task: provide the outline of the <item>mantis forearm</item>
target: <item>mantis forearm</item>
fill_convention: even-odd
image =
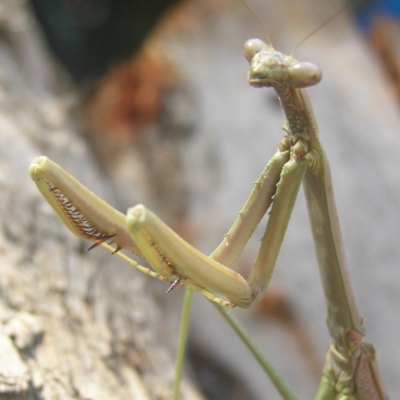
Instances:
[[[302,159],[296,160],[292,158],[290,161],[285,164],[282,170],[276,193],[273,200],[273,205],[257,258],[248,278],[248,281],[253,293],[253,298],[258,299],[264,293],[269,283],[281,246],[297,195],[302,179],[307,167],[307,162]]]
[[[122,248],[126,249],[140,256],[141,252],[132,240],[130,235],[126,228],[126,216],[115,209],[94,194],[61,167],[46,157],[42,156],[35,159],[30,166],[29,171],[31,177],[42,194],[60,218],[70,231],[79,237],[93,241],[97,244],[110,240],[117,245],[116,251]]]
[[[221,243],[213,252],[209,257],[229,267],[231,266],[241,252],[267,210],[270,206],[280,178],[281,171],[284,165],[289,159],[289,152],[286,148],[284,141],[283,141],[274,156],[270,159],[265,168],[256,182],[250,195],[235,221]]]
[[[245,308],[250,307],[252,300],[250,287],[242,276],[200,252],[185,241],[160,220],[157,216],[143,206],[139,205],[128,210],[127,225],[134,241],[138,245],[145,257],[155,270],[163,275],[174,275],[183,283],[191,281],[213,293],[221,294],[235,304]]]
[[[208,276],[201,277],[196,281],[196,270],[201,275],[205,272],[201,267],[197,269],[199,262],[209,262],[208,258],[193,248],[166,226],[156,217],[146,219],[152,221],[157,220],[159,236],[152,231],[139,239],[140,243],[145,243],[146,255],[142,252],[133,240],[127,225],[127,217],[113,208],[95,195],[58,165],[46,157],[38,157],[33,162],[29,170],[31,176],[42,194],[66,226],[77,236],[94,242],[94,246],[101,245],[114,253],[116,252],[134,267],[151,276],[170,283],[178,279],[193,289],[197,290],[209,299],[227,307],[232,307],[238,304],[243,307],[248,307],[251,303],[251,291],[246,281],[240,275],[218,263],[210,261],[207,266],[215,271]],[[180,250],[177,251],[177,258],[172,257],[173,264],[166,261],[176,247],[197,260],[193,265],[189,260],[188,273],[184,273],[184,268],[180,269],[181,264]],[[117,251],[125,249],[148,259],[155,271],[149,270]],[[232,294],[232,300],[238,300],[231,303],[217,297],[207,289],[207,282],[214,277],[216,283],[211,285],[214,292]],[[155,241],[160,243],[160,247],[155,247],[153,242],[146,242],[150,234],[156,237]],[[116,244],[116,250],[107,244],[107,241]],[[165,247],[167,251],[163,253],[164,248],[162,243],[167,243]],[[154,215],[148,211],[147,216]],[[225,283],[223,277],[228,278]]]

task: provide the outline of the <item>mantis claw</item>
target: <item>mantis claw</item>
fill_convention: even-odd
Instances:
[[[174,280],[171,284],[169,288],[167,289],[166,294],[167,294],[177,287],[180,284],[182,287],[183,283],[180,283],[180,279],[182,278],[178,278]]]
[[[102,236],[96,240],[97,241],[86,250],[88,252],[93,249],[99,246],[108,240],[117,235],[115,234],[111,234],[113,235]],[[117,249],[113,254],[118,251],[118,247]]]

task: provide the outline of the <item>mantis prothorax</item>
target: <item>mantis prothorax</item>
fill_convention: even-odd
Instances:
[[[364,342],[363,324],[354,302],[342,249],[328,162],[319,140],[316,121],[312,111],[306,87],[316,84],[321,80],[321,72],[314,64],[297,62],[293,57],[282,54],[260,40],[254,39],[245,43],[244,52],[250,64],[249,83],[255,87],[273,87],[279,96],[286,117],[285,134],[276,152],[263,171],[238,217],[217,249],[208,257],[187,243],[163,223],[158,217],[141,205],[129,209],[126,217],[101,200],[57,165],[45,157],[38,157],[29,168],[31,176],[44,196],[68,228],[76,235],[103,245],[108,241],[115,244],[114,253],[126,249],[147,259],[154,272],[139,266],[146,273],[175,285],[181,283],[201,292],[211,300],[226,306],[248,307],[264,293],[272,273],[300,185],[303,181],[327,307],[327,322],[332,341],[327,353],[327,360],[316,399],[357,400],[384,399],[385,395],[378,374],[372,346]],[[247,280],[229,268],[240,253],[261,219],[272,203],[271,212],[256,261]]]

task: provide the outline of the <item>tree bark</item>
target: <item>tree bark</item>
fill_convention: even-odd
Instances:
[[[78,172],[83,181],[102,197],[114,204],[118,202],[101,176],[85,143],[77,134],[77,111],[78,98],[71,88],[65,87],[65,79],[46,50],[43,39],[25,1],[3,1],[1,12],[0,55],[2,68],[0,82],[0,164],[0,216],[1,224],[0,247],[0,399],[169,399],[173,374],[173,344],[163,333],[163,323],[158,305],[146,285],[148,281],[139,273],[98,249],[87,254],[82,243],[62,227],[29,178],[28,167],[33,158],[43,153],[55,159],[73,174]],[[184,382],[182,389],[183,399],[202,399],[189,383]]]

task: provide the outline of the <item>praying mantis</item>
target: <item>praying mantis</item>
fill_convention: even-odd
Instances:
[[[303,183],[326,301],[328,329],[332,340],[327,352],[326,363],[316,399],[385,399],[385,393],[378,374],[373,347],[364,341],[364,331],[347,275],[347,269],[342,249],[328,162],[318,136],[317,126],[306,88],[319,82],[322,74],[314,64],[297,62],[293,57],[275,51],[272,46],[259,40],[250,40],[245,44],[244,53],[250,64],[249,83],[256,87],[273,87],[280,99],[286,118],[284,127],[285,133],[275,154],[262,172],[242,210],[222,242],[208,258],[184,241],[144,206],[139,205],[129,210],[126,217],[97,197],[55,163],[45,157],[36,158],[30,168],[30,173],[38,188],[66,226],[79,237],[93,241],[93,247],[100,245],[125,258],[119,251],[125,249],[146,259],[153,269],[145,268],[130,260],[135,267],[151,276],[169,283],[171,289],[180,284],[200,292],[220,307],[249,307],[261,297],[268,285],[301,183]],[[257,258],[247,279],[230,269],[264,214],[271,208],[270,215]],[[112,248],[107,242],[115,243],[116,247]]]

